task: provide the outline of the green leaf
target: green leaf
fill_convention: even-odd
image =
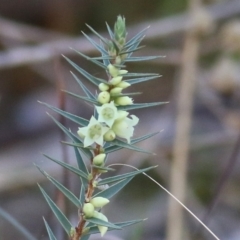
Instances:
[[[133,96],[142,94],[142,92],[134,92],[132,93],[125,93],[111,94],[111,97],[115,97],[128,96]]]
[[[43,216],[44,223],[46,227],[48,234],[50,240],[57,240],[57,239],[54,235],[50,227],[46,221],[44,217]]]
[[[161,105],[169,103],[167,102],[155,102],[151,103],[145,103],[135,104],[124,106],[122,106],[118,107],[118,110],[123,110],[125,111],[138,109],[151,107]]]
[[[108,55],[108,52],[102,47],[104,46],[102,46],[99,44],[98,44],[94,41],[86,34],[83,32],[82,31],[83,34],[87,39],[97,50],[103,54],[103,53],[107,55]]]
[[[71,73],[77,82],[83,90],[88,97],[92,99],[96,99],[95,98],[94,96],[91,92],[82,82],[72,71]]]
[[[94,77],[94,76],[90,74],[86,71],[80,67],[68,58],[64,56],[63,56],[74,68],[91,82],[95,85],[97,86],[101,83],[106,83],[106,81],[102,79]]]
[[[136,48],[131,50],[132,49],[129,50],[121,51],[120,54],[121,55],[132,53],[137,51],[145,47],[146,46],[140,46]]]
[[[139,148],[135,146],[122,141],[117,139],[116,139],[108,143],[112,144],[110,145],[115,145],[120,147],[129,149],[135,151],[144,153],[149,154],[154,154],[150,152],[143,149]]]
[[[146,219],[139,219],[137,220],[126,221],[124,222],[115,223],[113,224],[122,228],[135,224],[136,224],[145,220]],[[87,234],[85,235],[88,236],[92,234],[99,233],[98,227],[96,226],[91,226]],[[109,228],[108,227],[108,231],[115,230],[117,229]]]
[[[83,171],[68,164],[57,160],[52,158],[47,155],[43,154],[44,156],[54,162],[67,169],[81,177],[86,178],[84,179],[88,179],[88,176]]]
[[[100,35],[100,34],[95,31],[92,27],[87,24],[85,25],[96,35],[107,45],[108,44],[108,40]]]
[[[157,78],[161,77],[161,75],[158,75],[154,76],[144,77],[132,79],[128,79],[125,81],[131,84],[131,85],[139,83],[146,81],[152,80]]]
[[[63,213],[58,207],[47,194],[40,185],[38,185],[44,197],[54,214],[64,229],[68,235],[68,237],[72,228],[72,226],[68,219],[66,217]]]
[[[76,147],[74,147],[75,155],[77,160],[78,168],[81,170],[87,175],[89,174],[87,167],[80,153],[79,152],[78,148]]]
[[[134,144],[142,141],[152,137],[160,132],[156,132],[154,133],[148,134],[131,140],[131,144]],[[105,153],[110,153],[121,149],[124,147],[116,146],[108,146],[106,147],[105,148]]]
[[[125,59],[125,62],[134,62],[143,61],[156,59],[164,56],[146,56],[144,57],[130,57]]]
[[[111,62],[107,59],[104,59],[103,62],[106,67],[107,69],[107,67],[110,63]],[[103,50],[101,53],[103,57],[108,56],[108,52],[106,51],[104,52]],[[103,48],[104,48],[103,44],[100,40],[100,43],[102,47]]]
[[[49,179],[59,190],[61,192],[77,207],[79,208],[81,206],[79,201],[77,197],[70,191],[59,182],[44,171],[37,165],[35,165],[41,173]]]
[[[111,39],[115,39],[114,34],[109,26],[107,22],[106,23],[107,29],[110,37]]]
[[[94,99],[87,97],[81,96],[68,91],[64,91],[66,90],[62,91],[72,96],[85,101],[88,102],[89,102],[95,105],[100,105],[99,102]]]
[[[148,134],[142,136],[131,140],[131,143],[134,144],[142,141],[150,138],[158,134],[159,132],[160,131]]]
[[[91,235],[86,235],[82,236],[80,240],[88,240],[90,236]]]
[[[85,201],[85,191],[86,189],[83,181],[83,177],[82,179],[81,177],[82,181],[79,197],[79,200],[81,205],[83,205]]]
[[[71,50],[73,50],[78,54],[83,57],[87,60],[92,62],[97,65],[103,68],[104,69],[106,69],[105,65],[100,62],[95,59],[97,58],[93,58],[86,55],[74,49]],[[105,81],[102,79],[101,79],[97,78],[101,81]]]
[[[96,169],[108,171],[115,171],[115,169],[106,167],[102,167],[94,165],[91,165]]]
[[[24,236],[24,239],[29,240],[37,240],[25,227],[21,225],[21,223],[16,220],[16,219],[3,209],[0,206],[0,218],[2,222],[3,220],[3,219],[9,222],[12,226],[8,226],[10,230],[11,229],[15,228],[19,233],[18,236],[18,239],[21,239],[20,235]]]
[[[52,116],[49,114],[48,114],[53,120],[60,128],[72,141],[79,145],[78,147],[83,147],[82,141],[77,137],[69,130],[66,128],[58,121]],[[87,148],[82,148],[82,152],[89,158],[92,158],[92,154],[90,150]]]
[[[159,74],[153,73],[127,73],[122,76],[127,77],[147,77],[150,76],[148,77],[153,76],[159,76]]]
[[[158,166],[152,166],[150,167],[138,170],[123,174],[110,177],[103,179],[98,182],[98,185],[102,185],[107,184],[121,180],[131,177],[131,178],[136,176],[137,175],[150,170],[155,168]]]
[[[119,192],[121,189],[131,181],[133,177],[128,177],[130,178],[127,178],[112,185],[106,189],[99,192],[92,197],[103,197],[109,199]]]
[[[126,48],[130,47],[138,41],[143,38],[144,38],[144,36],[146,32],[150,26],[148,26],[148,27],[142,30],[131,39],[126,43],[124,47]]]
[[[47,103],[39,102],[39,103],[44,105],[48,107],[50,109],[56,112],[65,117],[78,124],[85,127],[86,126],[89,124],[89,121],[85,119],[67,112],[55,107],[48,104]]]
[[[87,218],[86,220],[91,223],[102,226],[104,226],[115,229],[120,229],[122,228],[113,224],[114,223],[107,222],[97,218]]]

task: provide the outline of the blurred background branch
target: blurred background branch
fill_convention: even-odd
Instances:
[[[185,151],[185,168],[181,179],[187,183],[184,187],[180,187],[180,180],[173,181],[176,189],[185,195],[186,205],[200,217],[207,213],[213,201],[215,207],[207,218],[208,226],[223,240],[234,240],[240,238],[239,227],[239,158],[230,158],[237,141],[240,128],[240,103],[239,34],[240,0],[202,0],[203,6],[215,24],[213,33],[199,37],[200,44],[190,44],[186,39],[193,26],[192,17],[188,10],[187,0],[152,0],[148,1],[138,0],[127,1],[89,0],[51,1],[19,2],[13,6],[6,0],[0,2],[0,113],[0,206],[28,229],[39,229],[33,235],[42,240],[46,239],[42,222],[42,215],[48,216],[48,209],[36,187],[36,181],[45,184],[44,177],[35,170],[33,162],[41,166],[53,177],[62,179],[62,169],[57,168],[42,157],[40,151],[59,159],[68,157],[71,163],[76,161],[67,147],[62,155],[59,132],[45,113],[46,109],[37,104],[37,100],[45,101],[56,107],[64,96],[58,92],[63,88],[73,92],[81,92],[69,73],[70,68],[62,59],[61,54],[69,55],[82,67],[96,76],[102,76],[103,73],[83,59],[78,57],[69,47],[74,48],[86,54],[93,55],[97,53],[91,44],[80,34],[81,30],[93,37],[85,25],[86,22],[103,35],[107,36],[105,30],[105,20],[111,27],[118,14],[125,15],[128,27],[128,38],[150,25],[143,44],[148,47],[142,49],[136,56],[149,55],[159,55],[167,57],[137,64],[128,64],[131,72],[159,72],[163,77],[142,86],[134,91],[144,91],[143,96],[136,97],[135,102],[166,101],[170,103],[150,111],[133,112],[142,119],[135,137],[143,135],[148,131],[153,132],[164,129],[153,141],[146,141],[142,147],[156,153],[154,158],[122,150],[115,159],[111,159],[112,163],[122,161],[140,168],[148,164],[160,165],[150,174],[165,186],[170,186],[171,167],[178,154],[172,150],[174,145]],[[177,227],[167,223],[167,196],[140,175],[123,194],[113,204],[123,214],[116,217],[115,210],[110,206],[107,210],[111,220],[122,221],[127,214],[137,218],[149,215],[149,220],[129,231],[116,233],[116,239],[137,239],[162,240],[167,238],[166,225],[171,233],[173,228],[177,231]],[[88,118],[90,106],[67,97],[64,105],[70,112]],[[181,218],[185,224],[178,228],[187,233],[183,239],[194,239],[193,233],[198,226],[197,222],[183,213]],[[15,239],[17,233],[13,230],[9,231],[8,223],[0,219],[0,231],[6,239]],[[75,177],[71,175],[68,183],[78,195]],[[204,231],[200,231],[198,240],[213,239]],[[185,110],[188,106],[190,111],[181,110],[183,119],[179,120],[177,112],[180,104]],[[183,131],[185,125],[185,134],[177,137],[176,120],[179,128]],[[76,132],[77,126],[66,121],[66,126]],[[56,88],[60,74],[65,86]],[[189,60],[182,60],[183,51],[188,56]],[[184,142],[190,143],[185,150],[181,147]],[[189,74],[197,67],[194,76],[189,78]],[[194,87],[189,84],[194,77]],[[186,91],[194,88],[194,94]],[[57,60],[61,67],[55,68]],[[127,168],[118,168],[119,173]],[[54,219],[50,223],[55,226]],[[180,96],[185,98],[180,102]],[[108,239],[114,239],[111,234]],[[190,126],[189,119],[192,126],[189,133]],[[61,233],[57,227],[56,232]],[[71,217],[71,205],[69,211]]]

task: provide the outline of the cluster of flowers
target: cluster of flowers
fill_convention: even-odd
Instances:
[[[132,104],[133,102],[131,98],[127,96],[121,96],[122,90],[130,86],[130,84],[122,80],[123,76],[121,76],[128,72],[125,70],[120,70],[111,64],[109,64],[108,68],[110,79],[108,84],[102,83],[99,86],[100,92],[98,96],[98,102],[103,105],[99,106],[95,106],[98,114],[98,120],[93,115],[91,118],[88,126],[80,128],[79,127],[78,134],[80,137],[84,138],[84,147],[88,147],[95,142],[103,147],[104,141],[113,141],[117,136],[126,139],[128,143],[130,143],[130,139],[133,135],[134,130],[134,126],[138,123],[139,119],[135,115],[131,115],[129,119],[129,112],[117,109],[117,106],[123,106]]]
[[[100,92],[97,97],[98,105],[95,105],[96,115],[97,117],[92,116],[87,127],[80,127],[77,133],[83,139],[84,149],[94,144],[99,147],[101,147],[101,151],[95,151],[95,155],[92,160],[93,165],[102,168],[104,167],[106,156],[104,152],[104,143],[112,141],[117,137],[125,139],[130,143],[130,139],[133,135],[134,131],[134,126],[136,126],[139,120],[134,114],[129,116],[129,112],[119,109],[119,107],[133,104],[132,98],[121,93],[122,91],[132,85],[123,79],[124,75],[129,72],[126,70],[122,70],[120,66],[126,56],[123,54],[118,54],[120,49],[124,46],[126,36],[125,23],[125,19],[119,16],[116,24],[115,25],[115,42],[118,46],[118,51],[117,52],[116,47],[110,40],[108,47],[108,51],[109,55],[112,59],[111,63],[107,66],[108,80],[106,83],[100,83],[98,86]],[[97,218],[106,222],[108,222],[107,217],[98,210],[109,202],[108,198],[98,197],[86,199],[82,209],[83,214],[85,219],[93,218]],[[107,226],[97,225],[102,236],[107,232],[108,228]]]

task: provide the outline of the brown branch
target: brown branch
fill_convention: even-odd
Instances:
[[[21,47],[9,50],[3,51],[0,55],[0,69],[11,68],[19,66],[32,64],[44,61],[48,61],[61,54],[71,54],[75,53],[67,47],[70,46],[75,48],[84,53],[91,53],[95,51],[92,45],[84,38],[80,37],[81,38],[70,38],[62,39],[57,41],[53,41],[41,44],[37,46],[25,47]],[[157,38],[164,37],[181,32],[186,31],[191,27],[189,24],[189,17],[187,13],[180,15],[159,20],[155,21],[142,23],[129,28],[129,32],[135,33],[150,25],[152,27],[148,29],[146,40],[149,40]],[[231,17],[240,13],[240,4],[239,0],[233,0],[225,2],[211,5],[207,9],[210,13],[214,21],[221,20]]]
[[[194,27],[187,33],[184,45],[182,59],[182,70],[179,83],[179,87],[177,93],[177,109],[176,132],[173,149],[173,158],[170,175],[170,192],[184,204],[185,204],[187,185],[187,169],[190,140],[190,134],[192,118],[192,111],[193,107],[195,83],[196,79],[197,65],[199,54],[199,37]],[[183,230],[184,222],[183,212],[184,210],[174,199],[170,198],[169,201],[169,207],[167,229],[167,240],[176,240],[187,239],[187,237]],[[195,13],[201,9],[199,0],[189,0],[190,6],[190,11],[192,18],[192,22],[194,22]]]

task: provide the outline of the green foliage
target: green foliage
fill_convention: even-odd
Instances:
[[[81,184],[80,192],[78,197],[54,178],[37,166],[39,170],[51,183],[55,185],[76,208],[76,213],[79,217],[78,225],[73,226],[70,221],[41,187],[39,187],[46,201],[71,240],[88,240],[91,234],[100,232],[103,236],[107,230],[121,229],[144,220],[134,220],[117,223],[113,223],[109,222],[106,216],[101,213],[101,208],[95,207],[103,205],[95,204],[90,200],[94,198],[95,202],[102,199],[107,202],[132,180],[135,176],[155,168],[156,166],[146,168],[119,175],[114,175],[104,178],[104,172],[114,171],[115,169],[106,165],[110,153],[112,153],[123,148],[144,153],[151,154],[152,153],[134,145],[155,135],[159,132],[144,135],[134,139],[129,140],[133,135],[134,128],[137,124],[139,119],[133,115],[128,119],[128,110],[144,108],[162,105],[165,102],[143,103],[133,103],[130,97],[141,93],[123,93],[121,92],[131,85],[159,78],[159,74],[151,73],[131,73],[121,68],[125,68],[125,63],[132,62],[150,60],[158,58],[158,56],[136,57],[131,57],[132,53],[142,48],[139,45],[144,38],[147,28],[139,33],[127,42],[126,37],[125,18],[118,16],[113,32],[107,23],[107,28],[110,38],[109,40],[99,34],[91,27],[87,25],[90,30],[101,40],[97,43],[84,33],[84,35],[96,49],[100,52],[101,56],[92,58],[75,50],[80,56],[90,61],[94,64],[105,70],[107,74],[107,79],[98,78],[92,75],[76,64],[68,58],[64,56],[67,61],[76,70],[87,80],[100,89],[100,93],[96,95],[92,93],[76,75],[72,73],[73,77],[84,92],[86,96],[82,96],[68,91],[66,93],[80,100],[93,104],[94,108],[94,113],[90,121],[45,103],[41,103],[51,110],[76,123],[79,127],[78,135],[74,134],[57,120],[50,115],[52,119],[56,124],[69,138],[71,142],[62,142],[73,147],[75,153],[77,166],[74,166],[45,155],[45,157],[73,173],[77,175]],[[57,240],[48,224],[44,219],[50,240]],[[83,158],[83,155],[88,159],[87,164]],[[96,162],[95,159],[102,160]],[[96,164],[93,163],[93,157]]]

